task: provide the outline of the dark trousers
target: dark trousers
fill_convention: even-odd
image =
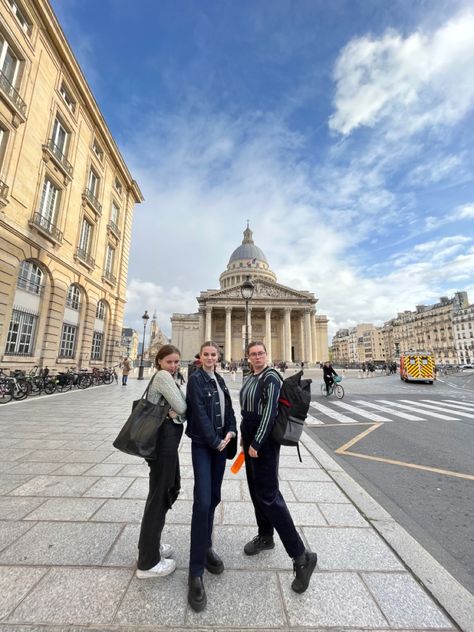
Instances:
[[[178,496],[180,488],[180,473],[178,453],[178,447],[183,431],[183,426],[166,418],[159,430],[157,442],[157,460],[147,461],[149,466],[149,491],[142,520],[138,547],[139,551],[137,567],[141,570],[147,570],[155,566],[160,560],[160,547],[161,535],[165,522],[166,514]]]
[[[331,386],[334,382],[333,378],[331,377],[325,377],[323,378],[326,386],[326,394],[329,395]]]
[[[128,380],[128,374],[126,375],[122,375],[122,385],[126,385]]]
[[[189,572],[191,576],[198,577],[202,576],[204,572],[207,550],[212,547],[212,534],[215,510],[221,499],[221,489],[226,463],[226,450],[220,452],[205,445],[192,442],[192,460],[194,475],[194,499],[192,512],[190,557]]]
[[[300,556],[305,550],[304,544],[295,527],[293,520],[279,488],[278,474],[280,446],[269,437],[258,451],[258,458],[251,458],[248,454],[248,450],[259,424],[258,421],[243,420],[241,426],[243,445],[245,453],[245,463],[247,479],[250,495],[254,506],[259,536],[273,536],[274,530],[276,530],[288,555],[292,558]]]

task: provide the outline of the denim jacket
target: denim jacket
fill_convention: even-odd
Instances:
[[[187,425],[186,434],[196,443],[205,444],[214,449],[218,447],[221,441],[228,431],[236,432],[236,421],[229,392],[222,377],[216,373],[211,375],[201,368],[193,373],[189,379],[187,387]],[[222,415],[217,386],[215,380],[216,379],[224,394],[225,404],[225,411]]]

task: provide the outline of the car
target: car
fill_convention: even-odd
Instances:
[[[472,369],[474,368],[474,364],[472,363],[465,363],[467,364],[462,364],[461,363],[460,368],[464,370],[465,369]]]

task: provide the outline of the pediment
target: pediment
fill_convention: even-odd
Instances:
[[[314,302],[314,295],[308,292],[303,292],[295,290],[279,284],[261,280],[254,280],[255,289],[252,300],[265,299],[273,299],[308,300]],[[200,295],[207,300],[214,299],[242,299],[240,284],[235,286],[221,290],[210,290]]]

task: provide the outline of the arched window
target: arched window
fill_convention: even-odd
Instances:
[[[62,328],[59,353],[59,357],[66,358],[74,358],[76,351],[78,333],[80,316],[81,300],[81,290],[77,285],[71,284],[68,289],[66,300],[66,306],[64,316],[64,320]]]
[[[107,314],[107,305],[105,301],[101,300],[97,303],[93,335],[91,353],[91,360],[101,360],[103,353],[103,345],[105,325],[105,321]]]
[[[18,275],[17,287],[33,294],[40,294],[43,286],[43,273],[38,265],[30,261],[25,260],[21,262],[19,276]]]
[[[70,308],[78,311],[80,308],[80,303],[81,295],[79,287],[73,284],[69,286],[66,301],[66,305]]]
[[[96,318],[100,320],[105,320],[106,313],[107,307],[105,301],[101,300],[97,303],[96,314]]]

